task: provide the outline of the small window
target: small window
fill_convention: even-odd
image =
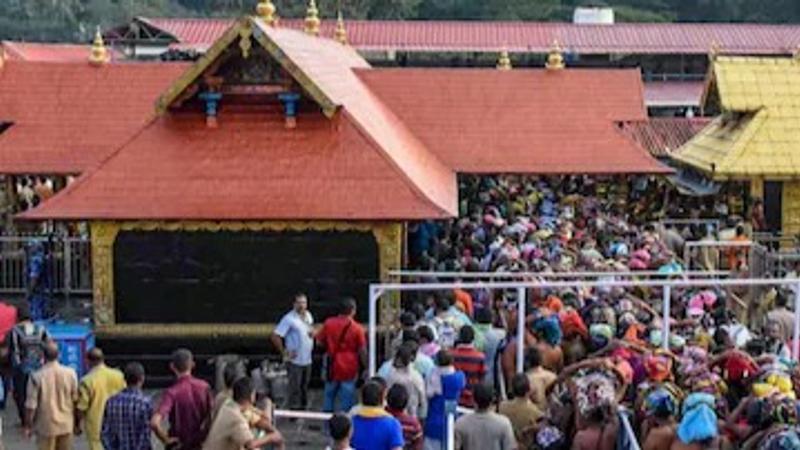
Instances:
[[[13,122],[8,122],[0,121],[0,134],[1,134],[9,128],[11,127],[12,123]]]

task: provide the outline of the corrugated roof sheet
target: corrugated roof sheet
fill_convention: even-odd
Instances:
[[[6,58],[10,60],[39,61],[37,62],[88,62],[91,46],[85,45],[54,43],[36,43],[9,41],[1,41],[0,45],[5,52]],[[112,59],[119,59],[123,56],[117,52],[112,50]]]
[[[644,83],[644,92],[645,104],[649,107],[699,107],[700,105],[705,83],[701,82],[671,81],[650,81]]]
[[[715,89],[724,113],[674,155],[675,159],[703,170],[718,178],[749,178],[753,176],[778,177],[800,177],[800,89],[800,61],[788,58],[744,58],[720,57],[714,63],[710,89]]]
[[[0,173],[76,174],[84,171],[104,158],[147,123],[148,119],[154,115],[153,100],[188,66],[183,63],[151,63],[109,64],[98,67],[92,66],[86,61],[79,63],[47,63],[10,60],[0,70],[0,121],[13,123],[0,137]]]
[[[611,25],[592,25],[551,22],[453,21],[425,21],[347,20],[349,42],[359,50],[437,52],[501,51],[546,53],[555,38],[559,41],[566,51],[583,54],[627,53],[652,54],[708,54],[713,45],[717,45],[722,53],[743,54],[791,54],[800,44],[800,25],[739,24],[725,23],[619,23]],[[183,44],[209,44],[215,41],[234,20],[226,19],[139,18],[148,23],[173,35]],[[323,36],[332,36],[336,21],[324,20],[321,27]],[[298,29],[303,27],[301,19],[281,19],[281,26]]]
[[[676,118],[654,117],[644,121],[622,122],[622,129],[635,141],[650,152],[654,157],[662,158],[667,156],[690,140],[710,123],[712,119],[704,118]]]
[[[373,69],[356,72],[373,92],[447,165],[462,173],[656,173],[668,171],[641,148],[621,134],[615,122],[647,119],[642,97],[642,86],[638,70],[596,69],[569,69],[558,71],[523,69],[504,71],[489,69]]]

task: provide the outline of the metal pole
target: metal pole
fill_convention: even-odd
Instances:
[[[64,274],[63,286],[65,298],[65,304],[70,314],[73,314],[73,306],[70,299],[72,268],[72,262],[71,241],[67,238],[62,238],[63,254]]]
[[[408,277],[430,277],[442,279],[453,279],[458,278],[464,280],[490,279],[563,279],[608,277],[611,272],[589,271],[542,273],[536,272],[458,272],[436,271],[394,270],[388,273],[392,276],[401,278]],[[656,271],[622,271],[613,273],[614,278],[633,278],[652,277],[663,279],[674,275]],[[684,270],[681,274],[690,277],[725,277],[731,275],[731,271],[715,270]]]
[[[369,327],[368,331],[369,365],[369,375],[370,377],[374,376],[377,370],[377,305],[380,295],[380,290],[371,286],[369,292]]]
[[[794,359],[796,360],[800,359],[800,282],[794,285],[795,293],[794,329],[793,338],[792,354]]]
[[[623,425],[624,430],[628,435],[632,448],[632,450],[641,450],[636,435],[633,430],[629,421],[628,416],[624,410],[620,410],[618,415]]]
[[[525,328],[526,322],[526,289],[520,286],[517,290],[518,306],[517,329],[517,338],[516,359],[517,373],[524,373]]]
[[[457,287],[464,289],[516,289],[521,287],[528,288],[549,288],[558,289],[562,288],[605,287],[637,287],[641,286],[658,287],[706,287],[710,285],[717,286],[785,286],[800,283],[800,278],[782,279],[712,279],[706,280],[682,279],[658,280],[648,280],[560,281],[502,281],[498,282],[492,281],[488,282],[480,281],[470,282],[462,281],[457,283],[449,282],[417,283],[381,283],[372,285],[383,291],[416,291],[445,290]]]
[[[670,321],[671,286],[665,285],[663,292],[663,303],[662,308],[663,312],[662,337],[662,348],[665,350],[669,350]]]
[[[454,414],[451,412],[447,414],[447,421],[446,450],[455,450],[455,434],[454,430],[455,420]]]

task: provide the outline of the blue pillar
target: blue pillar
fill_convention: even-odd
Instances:
[[[206,91],[199,94],[199,98],[205,102],[206,123],[210,127],[217,127],[217,121],[218,105],[222,98],[222,93]]]
[[[293,92],[280,93],[278,97],[283,105],[287,128],[294,128],[296,125],[297,110],[300,98],[300,94]]]

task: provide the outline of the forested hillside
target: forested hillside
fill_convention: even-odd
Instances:
[[[53,40],[88,40],[96,25],[105,26],[121,23],[136,15],[159,16],[232,17],[252,12],[257,0],[0,0],[0,39]],[[535,20],[570,20],[575,5],[586,4],[586,0],[317,0],[324,17],[333,17],[339,1],[348,18],[392,19]],[[607,0],[606,4],[614,7],[618,21],[694,21],[791,23],[800,21],[800,0]],[[282,17],[301,16],[305,7],[304,0],[274,0]]]

